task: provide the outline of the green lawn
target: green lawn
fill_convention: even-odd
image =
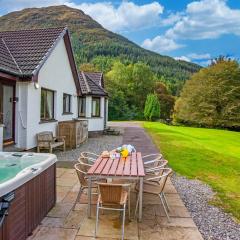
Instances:
[[[169,165],[179,174],[192,178],[196,178],[208,184],[218,193],[216,199],[212,203],[224,208],[226,212],[231,212],[240,221],[240,133],[222,130],[173,126],[169,126],[161,123],[153,122],[144,122],[144,127],[152,137],[155,143],[164,155],[165,158],[169,161]]]

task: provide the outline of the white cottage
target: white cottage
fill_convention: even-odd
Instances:
[[[78,74],[75,63],[68,30],[67,28],[49,28],[47,29],[38,29],[0,32],[0,124],[4,124],[3,133],[3,140],[5,144],[14,144],[18,147],[24,149],[30,149],[36,147],[36,134],[43,131],[51,131],[56,134],[58,121],[72,120],[78,118],[85,118],[89,120],[89,131],[95,132],[99,132],[103,131],[107,120],[107,94],[104,89],[103,77],[101,73]]]

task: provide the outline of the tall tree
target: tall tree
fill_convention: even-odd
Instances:
[[[175,99],[172,95],[170,95],[166,86],[161,82],[156,82],[155,85],[155,89],[154,89],[159,101],[160,107],[160,118],[165,120],[170,119],[173,112],[174,107]]]
[[[198,125],[199,126],[228,128],[235,129],[240,129],[240,68],[238,62],[220,58],[207,68],[201,69],[199,73],[194,74],[190,80],[186,82],[180,97],[177,101],[175,107],[175,113],[174,118],[176,122]]]
[[[147,97],[145,104],[144,112],[144,116],[146,119],[151,121],[154,120],[158,119],[160,115],[160,106],[157,95],[155,94],[148,94]]]

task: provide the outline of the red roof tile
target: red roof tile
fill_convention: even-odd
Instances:
[[[101,85],[104,85],[102,84],[103,80],[103,75],[102,73],[98,73],[80,72],[79,75],[79,79],[80,83],[81,91],[83,95],[94,95],[103,96],[107,96],[107,93]],[[101,76],[101,80],[100,78],[99,76]]]

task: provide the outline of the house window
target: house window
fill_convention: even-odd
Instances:
[[[78,100],[78,116],[81,117],[85,117],[86,115],[85,116],[86,112],[86,98],[82,97],[79,97]]]
[[[43,89],[42,87],[41,92],[41,120],[50,120],[54,119],[54,91],[49,90],[47,89]]]
[[[71,95],[67,94],[64,93],[63,96],[63,113],[66,114],[71,113]]]
[[[100,98],[94,97],[92,99],[92,117],[100,117]]]

